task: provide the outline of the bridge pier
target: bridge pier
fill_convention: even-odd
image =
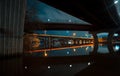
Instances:
[[[115,52],[113,46],[113,39],[114,33],[117,33],[115,32],[120,31],[120,28],[114,28],[116,29],[112,29],[99,31],[89,32],[93,35],[94,41],[94,42],[93,54],[96,54],[98,49],[98,44],[99,44],[97,35],[98,33],[107,32],[108,33],[107,40],[107,46],[110,54],[114,54]]]
[[[109,32],[107,39],[107,43],[108,49],[110,54],[114,54],[113,43],[112,43],[114,32],[112,31],[113,32]]]
[[[71,47],[71,46],[79,46],[83,44],[84,45],[84,44],[88,44],[88,41],[94,40],[90,38],[90,39],[88,38],[87,40],[86,38],[78,38],[78,37],[75,38],[68,36],[65,37],[66,36],[44,35],[44,34],[40,34],[39,36],[38,34],[27,34],[24,37],[25,40],[24,41],[25,43],[30,41],[30,43],[27,44],[27,46],[26,45],[24,49],[25,49],[25,51],[32,51],[32,50],[38,50],[39,49],[40,50],[40,49],[51,49],[51,48],[60,48],[60,47]],[[40,40],[40,45],[38,47],[32,47],[35,46],[35,44],[37,44],[36,41],[33,41],[34,38],[36,39],[36,38]],[[26,36],[27,36],[27,39],[25,39]],[[29,45],[29,47],[27,47]],[[26,48],[28,48],[27,50]],[[85,42],[83,43],[83,42]],[[34,44],[33,44],[34,43]],[[25,44],[24,44],[25,45]]]
[[[26,0],[0,0],[0,55],[1,57],[12,56],[17,56],[23,54],[23,42],[24,26],[24,22],[25,12],[25,8]]]
[[[98,46],[98,38],[97,33],[94,32],[90,33],[93,35],[94,41],[93,43],[94,45],[92,54],[97,54]]]
[[[108,32],[107,42],[107,46],[110,54],[114,53],[113,44],[112,46],[112,41],[114,33],[115,32],[110,32],[112,31]],[[94,45],[92,54],[97,54],[98,46],[99,45],[98,38],[97,34],[99,33],[96,32],[92,32],[91,34],[93,35],[94,41]]]

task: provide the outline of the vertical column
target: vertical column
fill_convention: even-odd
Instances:
[[[82,43],[81,43],[83,46],[83,39],[81,39]]]
[[[47,43],[47,38],[48,37],[44,36],[44,49],[48,48],[47,47],[46,45]]]
[[[113,54],[114,52],[113,46],[112,43],[114,32],[109,32],[107,40],[108,48],[110,54]]]
[[[6,56],[13,55],[22,54],[23,50],[23,37],[24,23],[25,7],[25,1],[27,0],[0,0],[0,31],[1,29],[0,34],[0,56]]]
[[[82,40],[80,38],[79,43],[80,46],[82,44]]]
[[[54,42],[55,44],[54,39],[56,38],[52,37],[52,48],[54,48]]]
[[[76,45],[76,41],[77,40],[73,39],[74,43],[74,45]]]
[[[92,32],[92,33],[94,39],[94,43],[93,41],[94,45],[93,52],[91,53],[96,54],[97,54],[98,46],[98,38],[97,33]]]
[[[49,47],[47,48],[51,49],[51,37],[49,35],[48,39]]]

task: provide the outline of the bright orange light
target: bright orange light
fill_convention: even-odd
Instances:
[[[45,50],[44,56],[47,57],[48,55]]]

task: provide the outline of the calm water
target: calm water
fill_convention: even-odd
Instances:
[[[81,46],[78,48],[68,48],[61,50],[55,50],[39,52],[35,52],[26,54],[27,56],[20,58],[10,59],[4,60],[0,62],[0,74],[4,76],[119,76],[120,74],[120,57],[116,55],[117,56],[100,56],[93,58],[89,59],[89,56],[91,52],[93,52],[94,47],[92,46]],[[99,46],[97,52],[97,53],[104,54],[108,54],[109,52],[109,51],[106,44],[99,44]],[[116,52],[119,52],[120,48],[120,44],[114,44],[113,46],[113,50]],[[80,57],[84,55],[87,56],[85,60],[83,57]],[[65,56],[71,56],[69,57],[63,57]],[[47,58],[45,57],[43,56],[47,56]],[[78,57],[73,57],[76,56]],[[57,57],[58,56],[60,57]],[[50,58],[51,57],[53,58]],[[83,60],[85,61],[82,61]]]
[[[44,57],[45,56],[50,57],[63,56],[79,56],[86,55],[90,55],[91,52],[92,54],[94,47],[93,45],[89,45],[87,46],[82,46],[75,48],[67,48],[60,50],[61,49],[53,50],[46,50],[39,52],[34,53],[36,52],[34,52],[28,55],[37,56]],[[107,44],[99,44],[98,48],[97,53],[102,54],[109,54],[109,50],[108,49]],[[118,52],[120,49],[120,44],[114,44],[112,47],[114,52]]]
[[[94,47],[93,45],[87,46],[81,46],[77,48],[68,48],[60,50],[54,50],[39,52],[34,52],[28,55],[32,56],[34,58],[28,58],[24,59],[24,61],[25,75],[32,76],[36,75],[39,76],[39,75],[42,76],[90,76],[110,76],[119,75],[120,66],[119,63],[120,63],[119,58],[109,57],[104,57],[104,56],[92,58],[89,61],[89,56],[93,51]],[[98,48],[97,53],[102,54],[109,54],[108,45],[104,44],[99,44]],[[113,47],[114,52],[118,52],[120,49],[120,44],[115,44],[111,47]],[[81,56],[87,56],[87,59],[82,58]],[[49,57],[53,57],[51,58],[49,60]],[[78,57],[73,57],[76,56]],[[85,61],[80,61],[83,60]],[[67,55],[67,59],[66,57]],[[46,58],[43,58],[44,57]],[[59,58],[56,58],[57,57]]]

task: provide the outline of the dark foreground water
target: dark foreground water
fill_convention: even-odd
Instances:
[[[91,54],[93,51],[94,46],[88,46],[77,48],[71,48],[73,49],[68,48],[63,50],[55,50],[39,52],[28,53],[21,57],[8,59],[2,60],[0,60],[0,76],[119,76],[120,74],[120,56],[119,54],[120,46],[119,44],[115,44],[114,43],[112,51],[113,49],[115,52],[115,54],[108,54],[110,53],[107,47],[108,46],[104,44],[100,44],[98,49],[97,52],[99,54]]]

